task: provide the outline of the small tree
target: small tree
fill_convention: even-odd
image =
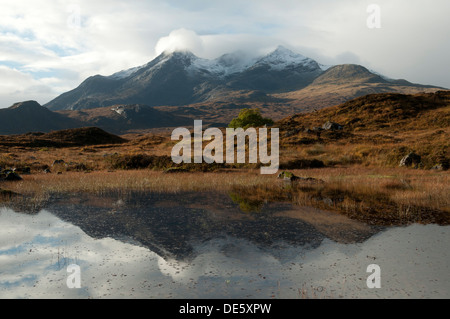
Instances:
[[[240,111],[239,116],[231,121],[229,125],[230,128],[241,128],[246,129],[252,127],[259,127],[267,125],[269,126],[274,124],[273,120],[266,118],[262,117],[261,113],[259,109],[244,109]]]

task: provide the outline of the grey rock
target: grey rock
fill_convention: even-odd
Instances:
[[[63,160],[55,160],[52,165],[52,166],[65,164],[65,161]]]
[[[448,167],[447,163],[439,163],[441,164],[437,164],[431,168],[433,169],[431,170],[447,171],[449,169],[449,165]]]
[[[281,172],[278,176],[278,179],[283,179],[285,181],[294,181],[298,179],[299,179],[299,177],[294,175],[293,173],[284,171],[285,172]]]
[[[281,172],[278,176],[278,179],[281,179],[285,181],[292,182],[299,182],[318,183],[324,183],[324,181],[322,180],[317,179],[309,177],[306,178],[297,176],[290,172],[289,172],[283,171],[285,172]]]
[[[413,152],[409,154],[401,159],[399,167],[415,167],[417,168],[421,163],[421,156],[416,154]]]
[[[332,131],[339,130],[343,130],[343,126],[337,123],[331,122],[329,121],[323,125],[322,128],[324,130],[334,130]]]

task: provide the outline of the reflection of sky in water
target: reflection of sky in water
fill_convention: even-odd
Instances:
[[[388,229],[359,244],[340,244],[326,238],[319,247],[314,249],[286,245],[279,247],[259,248],[247,240],[230,237],[215,238],[195,245],[193,258],[188,261],[167,260],[146,248],[109,238],[94,239],[85,234],[81,229],[63,221],[46,211],[34,216],[15,213],[9,210],[1,209],[0,217],[0,298],[263,298],[303,298],[298,289],[307,291],[309,297],[326,298],[379,298],[404,298],[419,297],[450,298],[450,253],[448,249],[450,227],[413,225],[408,227]],[[366,287],[366,269],[369,264],[378,264],[381,268],[382,289],[371,290]],[[81,267],[82,289],[67,289],[66,282],[68,275],[65,268],[74,262]]]

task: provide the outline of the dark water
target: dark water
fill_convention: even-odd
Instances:
[[[450,298],[450,254],[448,249],[450,227],[416,225],[386,228],[369,226],[334,213],[284,203],[242,202],[236,194],[212,193],[158,194],[154,193],[108,194],[103,196],[81,195],[54,198],[39,214],[26,214],[6,208],[0,209],[0,298],[392,298]],[[369,289],[367,285],[367,266],[377,264],[381,269],[381,289]],[[81,289],[70,289],[67,285],[67,266],[77,264],[81,272]]]

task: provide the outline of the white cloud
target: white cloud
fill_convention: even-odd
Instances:
[[[252,54],[264,53],[280,44],[287,46],[322,63],[353,63],[358,62],[394,78],[405,78],[414,82],[435,84],[450,87],[450,81],[444,67],[450,54],[450,44],[446,39],[445,32],[450,26],[447,16],[450,6],[448,0],[435,0],[432,6],[419,0],[377,1],[381,8],[382,29],[371,30],[366,27],[367,6],[374,1],[288,0],[277,2],[267,0],[229,1],[144,1],[101,0],[97,1],[81,0],[36,0],[32,1],[0,0],[0,64],[11,66],[38,81],[42,78],[60,77],[61,83],[53,88],[55,96],[68,87],[73,88],[91,74],[111,74],[118,71],[147,63],[163,50],[188,49],[201,57],[214,58],[228,52],[242,50]],[[21,95],[14,96],[16,91],[26,91],[27,85],[18,87],[10,93],[11,99],[20,99]],[[6,101],[2,98],[0,105],[5,105]]]
[[[57,86],[61,84],[60,80],[48,78],[35,79],[30,75],[8,67],[0,65],[0,79],[8,79],[5,81],[0,81],[0,108],[8,107],[17,102],[28,100],[35,100],[42,104],[44,103],[55,94],[52,88],[53,84]]]
[[[155,49],[157,56],[164,52],[172,52],[182,50],[190,51],[195,52],[200,52],[204,50],[204,46],[202,38],[193,31],[184,29],[181,29],[170,32],[169,36],[161,38],[157,43]]]
[[[258,56],[269,53],[277,47],[280,43],[280,39],[269,37],[258,36],[250,34],[229,34],[199,35],[192,30],[182,29],[172,31],[167,37],[159,39],[156,45],[155,50],[156,56],[165,51],[171,52],[179,50],[187,50],[202,58],[214,59],[226,53],[230,53],[239,51],[247,55]]]

